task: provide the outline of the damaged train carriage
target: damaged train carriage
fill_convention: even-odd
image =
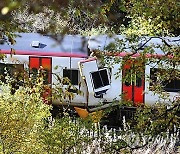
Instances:
[[[96,57],[89,57],[89,51],[87,47],[91,50],[96,49],[102,50],[108,44],[114,40],[113,38],[109,38],[106,36],[99,36],[92,39],[76,35],[75,36],[67,35],[54,39],[47,35],[42,35],[34,33],[19,33],[15,45],[9,45],[6,41],[0,45],[1,53],[6,55],[5,59],[0,61],[0,70],[1,76],[4,76],[5,68],[11,70],[11,72],[24,69],[29,70],[29,76],[38,72],[38,70],[42,68],[46,73],[44,84],[48,84],[50,88],[59,82],[57,79],[55,73],[63,77],[68,77],[70,80],[72,85],[82,92],[81,94],[76,94],[76,90],[70,90],[75,94],[73,99],[68,100],[62,104],[67,105],[74,106],[77,110],[83,108],[91,112],[112,106],[112,102],[121,100],[122,96],[127,100],[133,102],[133,106],[143,105],[144,103],[153,104],[159,100],[159,96],[153,94],[149,77],[153,80],[155,80],[154,74],[159,70],[155,65],[149,66],[150,65],[144,66],[142,63],[141,72],[141,76],[136,76],[127,82],[122,82],[123,79],[128,71],[132,69],[132,63],[127,62],[118,76],[114,75],[118,72],[122,62],[127,53],[123,52],[118,55],[120,62],[110,67],[101,66],[100,60]],[[180,85],[180,80],[177,79],[168,84],[163,89],[169,93],[171,99],[179,97]],[[57,100],[52,100],[53,106],[59,106],[63,105]],[[138,56],[137,54],[132,56],[135,60]],[[135,70],[138,72],[130,72],[134,74],[139,73],[139,70]],[[153,42],[160,42],[157,39]],[[46,93],[51,93],[47,89]],[[64,88],[68,86],[65,83]],[[121,38],[123,36],[116,36]],[[159,54],[161,54],[158,50]]]

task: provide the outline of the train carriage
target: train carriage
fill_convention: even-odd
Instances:
[[[58,74],[63,77],[68,77],[73,85],[80,91],[82,91],[82,94],[75,94],[75,97],[71,100],[67,100],[67,103],[75,107],[83,107],[89,109],[89,111],[94,111],[102,105],[101,109],[111,105],[112,102],[121,100],[122,94],[128,100],[132,101],[135,106],[146,104],[153,104],[160,99],[158,95],[154,95],[151,89],[151,84],[148,75],[152,80],[154,79],[153,74],[159,70],[155,66],[144,65],[142,64],[141,70],[142,76],[137,76],[128,82],[122,82],[124,76],[129,69],[134,64],[128,63],[124,65],[123,69],[118,77],[114,75],[118,72],[125,53],[122,53],[118,55],[121,60],[119,64],[114,64],[111,68],[107,67],[102,67],[98,58],[96,57],[90,57],[89,50],[97,49],[102,50],[108,44],[113,41],[113,38],[109,38],[106,36],[97,36],[94,38],[90,38],[77,35],[67,35],[54,39],[47,35],[42,35],[34,33],[19,33],[15,45],[9,45],[6,41],[2,44],[0,44],[0,53],[6,55],[5,59],[0,61],[0,73],[3,77],[5,67],[9,67],[13,71],[24,69],[27,69],[30,76],[41,68],[46,72],[45,80],[45,84],[51,86],[58,83],[54,74]],[[168,84],[165,90],[169,94],[171,99],[179,97],[180,85],[180,80],[173,80],[173,83]],[[57,100],[53,100],[52,104],[56,106],[62,105]],[[133,55],[135,59],[139,55]],[[118,38],[122,38],[122,36],[118,36]],[[155,40],[153,41],[157,42],[160,40]],[[13,69],[15,65],[17,69]],[[64,85],[65,88],[68,85]]]

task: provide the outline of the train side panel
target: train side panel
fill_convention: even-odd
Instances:
[[[174,87],[169,87],[171,88],[170,91],[163,90],[165,91],[161,94],[169,97],[166,98],[168,99],[163,99],[159,94],[155,94],[151,87],[152,78],[151,76],[155,74],[151,71],[151,70],[155,68],[155,64],[150,66],[148,65],[146,66],[145,75],[146,73],[145,88],[145,104],[152,105],[158,102],[162,103],[169,104],[174,100],[178,98],[176,97],[180,97],[180,92],[179,94],[180,89],[180,85],[179,88],[179,90],[174,91]],[[178,83],[177,87],[179,85],[179,81],[176,82],[178,82],[177,85]]]
[[[114,100],[119,100],[121,99],[122,89],[122,72],[118,72],[120,73],[118,77],[116,76],[118,75],[114,75],[119,71],[118,69],[120,68],[120,64],[116,64],[112,66],[111,69],[110,74],[110,78],[111,86],[103,97],[106,103],[107,102],[112,102]]]
[[[74,83],[72,83],[74,87],[75,87],[80,91],[83,93],[79,94],[77,94],[74,90],[74,98],[71,100],[66,100],[67,102],[74,106],[85,106],[86,102],[86,97],[85,99],[86,93],[86,87],[83,83],[83,81],[81,77],[80,78],[80,74],[78,66],[78,61],[85,59],[83,58],[77,58],[59,57],[53,57],[52,60],[52,67],[53,65],[52,74],[52,83],[55,87],[55,84],[58,84],[59,80],[58,82],[56,75],[58,75],[61,77],[66,77],[70,78],[70,80]],[[59,101],[58,100],[54,100],[53,103],[55,105],[61,105]],[[64,85],[64,88],[68,87],[66,86],[68,85]]]
[[[73,84],[76,88],[82,92],[82,94],[76,94],[76,92],[74,92],[74,96],[76,96],[71,100],[67,100],[67,103],[74,106],[98,106],[101,104],[105,104],[113,101],[114,100],[119,100],[121,99],[122,89],[122,73],[120,74],[118,78],[116,78],[115,74],[118,70],[120,66],[120,64],[113,65],[111,69],[107,68],[109,75],[109,81],[110,85],[108,89],[100,95],[97,97],[95,94],[94,88],[93,81],[92,77],[96,78],[96,74],[94,77],[91,73],[91,69],[87,72],[87,76],[90,76],[85,80],[87,81],[84,80],[82,74],[80,73],[80,69],[78,63],[83,60],[85,60],[85,58],[81,58],[59,57],[50,57],[48,58],[52,58],[52,85],[57,84],[58,84],[58,80],[56,78],[55,74],[60,75],[60,77],[69,77],[73,80]],[[161,95],[155,95],[151,88],[150,80],[153,73],[151,70],[156,66],[154,65],[150,66],[146,66],[145,69],[145,78],[144,103],[149,105],[153,105],[157,102],[167,103],[168,104],[173,100],[179,97],[179,91],[180,87],[175,91],[172,86],[172,92],[171,90],[163,92],[163,94],[171,96],[169,98],[169,99],[164,100],[159,96]],[[11,64],[23,64],[24,68],[24,69],[29,70],[29,57],[40,57],[42,58],[43,56],[17,55],[13,55],[7,54],[5,59],[0,61],[0,63]],[[52,102],[55,105],[61,105],[61,103],[56,100]],[[89,65],[85,71],[88,71],[91,67],[93,65]],[[99,68],[98,63],[97,64],[97,70],[102,70],[102,68]],[[176,86],[179,86],[179,81],[178,81]],[[68,74],[72,72],[71,76]],[[68,86],[64,85],[64,88]],[[103,78],[103,74],[101,77]]]

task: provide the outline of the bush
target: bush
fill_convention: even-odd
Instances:
[[[45,126],[45,120],[50,114],[49,110],[51,107],[43,103],[43,100],[41,96],[41,83],[37,84],[36,86],[30,87],[26,85],[22,86],[16,90],[14,94],[11,93],[12,85],[8,84],[1,83],[0,102],[0,153],[28,153],[39,153],[43,152],[43,143],[39,136],[39,129]]]

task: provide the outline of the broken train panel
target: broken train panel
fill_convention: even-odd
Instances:
[[[95,58],[91,58],[84,60],[80,61],[79,64],[80,73],[83,80],[83,84],[87,86],[87,92],[85,97],[87,98],[87,106],[97,106],[113,102],[113,100],[119,100],[120,98],[121,92],[121,88],[122,86],[120,77],[118,78],[114,75],[116,71],[117,73],[119,66],[120,65],[114,65],[114,66],[110,68],[106,67],[103,68],[98,65],[98,61],[97,58],[93,57]]]

